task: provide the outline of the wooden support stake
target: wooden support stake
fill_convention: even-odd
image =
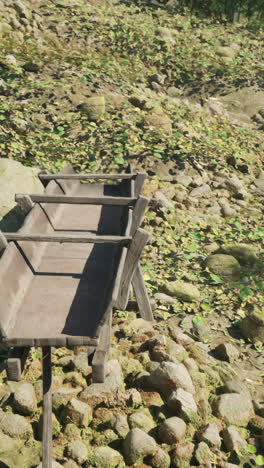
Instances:
[[[29,196],[32,202],[39,203],[78,204],[87,204],[100,205],[125,206],[134,205],[137,199],[138,198],[132,197],[111,196],[95,197],[87,197],[59,195],[38,195],[30,194],[26,196]],[[18,202],[25,194],[16,194],[15,198]]]
[[[15,197],[15,199],[22,211],[23,211],[26,213],[28,213],[34,206],[34,204],[30,196],[26,194],[16,194]]]
[[[128,302],[129,296],[129,291],[134,272],[138,264],[141,255],[143,250],[149,239],[149,233],[142,229],[138,229],[135,234],[128,248],[122,278],[120,284],[120,288],[118,297],[116,303],[116,307],[122,309],[120,310],[125,310]]]
[[[38,174],[38,177],[42,180],[48,181],[53,180],[87,180],[92,179],[113,180],[132,179],[136,174],[131,173],[127,174],[46,174],[42,172]]]
[[[6,238],[4,234],[0,231],[0,255],[1,253],[1,252],[5,250],[5,249],[8,245],[7,239]]]
[[[9,351],[8,356],[6,362],[6,367],[7,379],[11,381],[20,381],[21,377],[24,367],[29,351],[30,347],[19,347],[17,348],[11,348]]]
[[[96,348],[92,362],[92,374],[93,382],[100,383],[104,382],[106,374],[106,368],[107,360],[109,352],[110,344],[111,333],[112,317],[112,308],[108,313],[106,320],[102,327],[100,334],[98,347]]]
[[[132,218],[132,225],[130,233],[133,236],[138,228],[139,228],[143,219],[145,211],[148,205],[149,201],[149,199],[145,197],[141,196],[139,196],[134,208]]]
[[[147,176],[147,174],[143,172],[141,172],[137,174],[134,181],[134,196],[138,197],[140,195],[141,191],[142,188],[145,180]]]
[[[148,296],[142,272],[139,264],[138,264],[135,270],[132,281],[132,285],[135,293],[139,309],[140,314],[142,318],[148,321],[152,321],[154,320],[151,306]]]
[[[51,354],[51,346],[44,346],[42,349],[42,356],[43,378],[43,421],[42,454],[42,468],[52,468],[52,377]]]

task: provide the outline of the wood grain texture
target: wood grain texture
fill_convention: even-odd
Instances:
[[[41,173],[38,174],[40,180],[44,180],[48,181],[53,180],[94,180],[98,179],[105,180],[115,180],[130,179],[136,176],[137,175],[132,173],[126,174],[87,174],[83,173],[79,174],[45,174],[41,172]]]
[[[110,347],[111,328],[112,322],[112,308],[110,307],[104,324],[101,329],[98,347],[96,348],[92,362],[92,374],[93,382],[100,383],[104,382],[106,374],[106,365]]]
[[[17,194],[15,197],[15,199],[21,209],[24,213],[28,213],[34,206],[34,204],[32,200],[29,195],[25,194]]]
[[[148,321],[152,321],[154,320],[151,306],[148,296],[142,272],[139,264],[138,264],[135,270],[132,281],[132,285],[136,296],[136,298],[138,305],[140,314],[142,318]]]
[[[80,236],[72,235],[66,235],[48,234],[44,235],[40,234],[31,234],[33,235],[22,233],[5,233],[5,238],[9,241],[23,241],[46,242],[73,243],[88,243],[101,244],[106,243],[126,245],[131,241],[132,237],[128,236],[102,236],[90,235],[85,236],[81,235]]]
[[[147,174],[143,172],[139,172],[135,177],[134,182],[134,196],[138,197],[140,195],[144,182],[147,177]]]
[[[0,231],[0,253],[5,250],[5,249],[8,245],[7,239],[6,238],[4,234]]]
[[[52,468],[52,376],[51,353],[51,346],[45,346],[42,350],[42,361],[43,383],[43,416],[42,457],[42,468]]]
[[[120,289],[117,301],[116,302],[117,307],[121,309],[121,310],[125,310],[128,302],[129,296],[129,291],[133,275],[138,263],[143,250],[149,239],[149,233],[142,229],[140,227],[136,232],[128,248],[122,278],[120,284]]]
[[[33,202],[38,203],[73,204],[103,205],[121,206],[125,206],[134,205],[136,202],[137,198],[131,197],[112,196],[92,197],[69,196],[65,195],[63,196],[55,195],[57,196],[51,195],[38,195],[30,194],[28,195]],[[23,196],[24,194],[16,194],[15,198],[17,202],[17,200],[21,199],[21,195]]]
[[[11,381],[20,381],[24,367],[29,351],[30,347],[22,347],[18,348],[12,348],[9,350],[8,357],[6,361],[6,367],[7,379]]]
[[[139,228],[141,224],[147,207],[150,200],[146,197],[140,196],[139,197],[137,201],[133,210],[132,223],[130,234],[131,235],[133,236],[138,228]]]

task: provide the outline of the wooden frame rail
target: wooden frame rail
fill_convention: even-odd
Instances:
[[[38,177],[42,180],[50,181],[51,180],[91,180],[95,179],[110,180],[121,180],[134,178],[137,174],[136,173],[122,174],[84,174],[86,173],[80,174],[46,174],[39,172]]]
[[[51,234],[44,234],[46,235],[38,234],[32,234],[12,233],[6,232],[8,233],[1,233],[4,238],[8,241],[24,241],[47,242],[72,243],[109,243],[125,245],[129,244],[133,238],[130,236],[98,236],[94,235],[80,236],[71,236]]]
[[[79,204],[106,205],[128,206],[131,205],[133,206],[136,203],[137,199],[136,197],[121,197],[117,196],[89,197],[70,196],[50,195],[45,195],[23,194],[16,194],[15,197],[16,202],[21,203],[25,197],[29,197],[32,202],[39,203],[46,203]]]

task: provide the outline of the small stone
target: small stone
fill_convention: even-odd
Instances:
[[[168,96],[173,97],[178,97],[182,94],[182,90],[180,88],[172,87],[168,87],[166,93],[167,91]]]
[[[126,436],[129,431],[129,427],[127,419],[127,417],[125,414],[117,413],[113,416],[113,418],[111,422],[112,427],[115,431],[121,438],[125,438]]]
[[[171,462],[176,466],[179,468],[189,468],[191,465],[191,459],[192,459],[195,446],[193,443],[189,442],[181,442],[176,444],[176,446],[171,453]]]
[[[68,422],[72,422],[78,426],[79,427],[85,427],[91,422],[92,418],[92,409],[90,406],[83,402],[76,399],[77,398],[72,398],[68,403],[63,413],[62,417],[66,423]]]
[[[171,462],[169,454],[164,450],[160,448],[159,448],[156,453],[155,455],[150,458],[149,462],[153,468],[170,468],[171,464]]]
[[[75,397],[82,391],[82,387],[73,388],[65,386],[61,386],[53,395],[52,404],[55,411],[66,405],[70,399]]]
[[[216,357],[222,360],[227,361],[231,363],[238,359],[240,354],[236,347],[229,343],[220,343],[214,350]]]
[[[169,397],[167,404],[170,410],[181,417],[184,421],[188,422],[192,420],[193,416],[197,414],[197,406],[194,399],[192,394],[180,388],[175,391],[173,391]]]
[[[241,181],[235,176],[234,176],[230,178],[225,180],[225,183],[228,188],[229,189],[235,192],[239,191],[239,190],[243,189],[243,185]]]
[[[145,457],[149,455],[154,455],[157,450],[157,445],[154,439],[139,428],[135,428],[130,430],[126,437],[124,441],[124,454],[125,460],[127,464],[132,464],[141,461]]]
[[[207,197],[211,192],[211,189],[209,185],[208,184],[204,184],[204,185],[198,187],[194,189],[190,192],[190,197],[193,198]]]
[[[255,310],[255,311],[251,313],[240,321],[240,329],[242,334],[244,338],[249,339],[254,343],[261,342],[259,343],[264,343],[264,312],[260,310]]]
[[[233,207],[232,209],[228,203],[226,203],[226,204],[222,206],[222,212],[225,217],[228,217],[235,216],[236,212],[236,211]]]
[[[126,335],[126,336],[130,336],[140,332],[140,334],[148,333],[150,332],[154,332],[154,330],[152,322],[139,318],[140,319],[135,319],[130,322],[127,326],[125,326],[123,330]]]
[[[188,187],[192,182],[192,177],[182,174],[180,174],[175,177],[175,181],[179,184],[185,186],[183,187]]]
[[[253,428],[254,432],[260,433],[264,434],[264,418],[258,415],[256,415],[250,420],[249,424],[252,430]]]
[[[243,394],[231,393],[224,394],[216,398],[214,405],[216,411],[216,415],[224,420],[227,424],[234,425],[243,426],[247,426],[248,422],[254,415],[254,411],[252,403],[250,399],[247,395]]]
[[[32,384],[26,382],[19,385],[14,394],[14,406],[15,408],[20,414],[25,415],[29,415],[33,414],[36,410],[37,406],[36,405],[36,397],[34,388]]]
[[[193,385],[192,380],[186,368],[183,364],[179,363],[167,362],[162,362],[158,368],[150,375],[149,379],[151,384],[156,388],[162,391],[166,394],[170,394],[174,389],[181,388],[191,393],[196,393]]]
[[[81,464],[85,462],[87,460],[88,456],[88,452],[87,448],[84,443],[78,440],[77,440],[73,442],[67,447],[67,452],[69,457],[73,458],[77,463]]]
[[[84,377],[78,372],[69,372],[65,374],[65,377],[63,381],[64,384],[69,383],[73,385],[71,386],[77,387],[81,387],[85,388],[87,385],[87,383]]]
[[[202,441],[202,442],[199,443],[197,448],[195,452],[195,457],[197,461],[200,465],[205,465],[206,467],[211,466],[211,462],[209,466],[208,463],[212,458],[213,454],[206,443]]]
[[[121,367],[117,359],[108,361],[107,366],[107,375],[105,379],[104,383],[93,383],[84,390],[80,395],[80,399],[88,403],[88,400],[95,396],[100,396],[100,394],[106,394],[115,392],[119,389],[124,389],[124,382]]]
[[[154,207],[162,207],[170,209],[173,209],[174,207],[173,203],[169,201],[165,195],[160,191],[157,191],[154,196],[154,198],[151,203],[154,204]]]
[[[2,412],[0,414],[0,429],[7,435],[14,438],[29,439],[33,434],[32,428],[29,422],[22,416],[14,414],[9,414]]]
[[[77,354],[72,363],[73,369],[74,370],[78,372],[81,372],[83,376],[86,376],[90,374],[91,372],[91,366],[89,366],[88,361],[88,357],[87,352],[81,352]]]
[[[143,409],[131,414],[128,418],[129,427],[132,429],[134,428],[138,428],[146,432],[148,432],[155,427],[155,423],[151,415],[150,411],[146,408]]]
[[[166,419],[163,423],[159,428],[159,435],[162,441],[163,442],[170,445],[175,443],[178,442],[184,438],[186,431],[187,426],[183,420],[177,417],[173,417]]]
[[[92,96],[94,97],[87,98],[85,102],[79,105],[79,107],[82,113],[87,115],[89,121],[96,121],[94,122],[101,120],[102,117],[106,110],[105,107],[105,97],[101,96]]]
[[[153,111],[147,115],[144,119],[142,123],[145,128],[152,129],[158,133],[163,133],[166,135],[171,135],[172,133],[172,125],[170,117],[166,115],[163,111],[161,111],[158,109],[153,110]],[[158,87],[160,86],[159,84]]]
[[[93,454],[92,460],[93,464],[96,468],[114,468],[123,466],[123,458],[121,454],[117,451],[107,446],[108,447],[98,447],[94,449]]]
[[[255,248],[249,245],[245,244],[226,244],[222,246],[221,247],[221,253],[223,253],[227,255],[230,255],[237,259],[240,264],[245,265],[254,265],[257,260],[256,252]]]
[[[220,56],[221,57],[225,57],[233,59],[236,55],[236,50],[234,50],[234,48],[230,46],[220,46],[216,47],[216,54]]]
[[[175,298],[163,293],[156,293],[154,297],[158,301],[162,304],[173,304],[177,301],[176,300]]]
[[[238,450],[239,451],[245,447],[246,443],[246,441],[241,435],[237,428],[233,426],[230,426],[225,429],[221,433],[225,446],[228,451]]]
[[[185,302],[197,302],[201,300],[201,296],[199,291],[197,287],[189,283],[184,282],[180,280],[176,280],[178,281],[171,282],[167,282],[165,286],[166,290],[166,293],[176,297],[181,300]]]
[[[238,378],[233,378],[226,381],[223,387],[224,393],[243,393],[247,395],[250,399],[250,392],[245,383]]]
[[[206,269],[207,268],[213,273],[222,277],[237,277],[241,270],[239,262],[233,257],[229,255],[221,254],[211,255],[207,257],[204,264]]]
[[[206,427],[202,432],[200,438],[203,441],[207,444],[212,447],[220,447],[221,445],[221,440],[218,427],[216,423],[209,423]]]

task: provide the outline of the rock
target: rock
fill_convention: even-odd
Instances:
[[[238,192],[238,191],[243,189],[243,185],[239,178],[235,176],[230,177],[232,178],[227,178],[225,181],[225,186],[226,184],[227,188],[234,192]]]
[[[225,383],[223,387],[224,393],[243,393],[247,395],[250,399],[250,392],[245,383],[238,378],[231,378],[233,379],[228,379]]]
[[[166,27],[159,26],[156,30],[157,36],[157,38],[159,38],[163,40],[164,42],[168,43],[175,44],[175,41],[174,36],[178,34],[178,31],[175,29],[170,28]]]
[[[203,441],[208,445],[212,447],[218,447],[218,449],[221,445],[221,440],[218,427],[216,423],[209,423],[206,427],[201,433],[200,438]]]
[[[176,444],[176,446],[171,453],[171,461],[173,464],[179,468],[190,468],[191,464],[191,460],[193,456],[194,449],[195,447],[193,443],[189,442],[181,442]]]
[[[251,118],[257,113],[263,109],[264,105],[264,92],[255,88],[253,87],[247,87],[241,88],[231,93],[224,96],[218,96],[218,99],[224,107],[228,114],[230,120],[237,124],[242,125],[248,124],[252,126]]]
[[[117,413],[116,414],[115,413],[111,422],[112,426],[112,427],[115,431],[121,438],[125,438],[127,434],[129,431],[129,427],[127,419],[127,417],[125,414]]]
[[[154,196],[154,198],[151,202],[154,207],[157,208],[163,207],[169,209],[174,209],[174,206],[161,191],[157,191]]]
[[[72,398],[76,397],[83,389],[80,387],[74,388],[66,386],[61,386],[53,395],[52,404],[55,411],[60,409],[62,407],[67,405],[68,401]]]
[[[86,376],[90,374],[91,372],[91,366],[89,366],[87,352],[79,352],[72,362],[72,367],[74,371],[76,371],[81,372],[83,376]]]
[[[197,406],[194,399],[192,394],[186,391],[180,388],[172,392],[168,399],[167,405],[171,411],[180,416],[183,420],[187,422],[191,421],[193,417],[197,414]]]
[[[215,399],[214,404],[215,411],[217,416],[224,420],[226,424],[242,426],[247,426],[248,422],[254,415],[254,411],[253,406],[251,400],[247,395],[243,394],[232,393],[228,393],[220,396]]]
[[[86,379],[78,372],[72,371],[74,372],[69,372],[65,374],[65,377],[63,381],[64,384],[70,383],[73,387],[80,387],[85,388],[87,385]]]
[[[73,460],[68,460],[63,466],[63,468],[79,468],[79,465]]]
[[[215,51],[218,56],[223,57],[227,57],[233,59],[236,55],[236,50],[234,50],[234,48],[227,46],[218,46],[217,48],[216,46],[216,51]]]
[[[174,87],[172,86],[173,87],[168,87],[166,91],[168,96],[173,97],[178,97],[182,94],[182,90],[179,88]]]
[[[56,461],[54,461],[53,459],[51,468],[62,468],[62,465]],[[40,463],[37,468],[42,468],[42,463]],[[64,467],[68,465],[63,465],[64,468],[66,468]],[[69,467],[72,468],[74,467]]]
[[[76,440],[71,443],[67,448],[67,452],[68,456],[75,460],[78,464],[82,464],[87,460],[88,456],[88,451],[86,445],[82,442],[78,440]]]
[[[223,204],[225,205],[222,204],[222,212],[225,217],[228,217],[235,216],[236,212],[236,210],[235,209],[230,207],[231,206],[227,203]]]
[[[127,464],[131,464],[136,463],[142,461],[144,457],[155,454],[157,450],[157,445],[154,439],[139,428],[135,428],[130,430],[126,437],[124,441],[124,454],[125,460]]]
[[[240,274],[241,268],[239,262],[233,257],[229,255],[221,254],[217,254],[208,256],[204,263],[205,268],[207,268],[213,273],[222,277],[231,278],[235,278]]]
[[[161,448],[159,448],[155,454],[155,455],[150,458],[149,462],[153,468],[170,468],[171,464],[170,456],[169,455],[166,451]]]
[[[255,310],[255,311],[251,313],[246,317],[241,320],[240,325],[240,329],[242,334],[244,338],[249,339],[254,343],[261,342],[259,343],[264,343],[264,312],[260,310]]]
[[[237,259],[240,264],[245,265],[254,265],[257,260],[256,252],[255,248],[246,244],[226,244],[222,246],[221,247],[221,252],[219,253],[223,253],[227,255],[230,255]]]
[[[167,444],[171,445],[178,442],[184,438],[186,431],[187,427],[184,421],[181,419],[177,417],[172,417],[167,419],[160,425],[159,430],[159,435],[162,441],[163,442]]]
[[[230,451],[236,450],[239,451],[245,447],[246,443],[246,441],[241,435],[237,428],[233,426],[229,426],[221,432],[222,437],[224,443],[227,450]]]
[[[204,465],[207,467],[212,467],[211,462],[210,462],[213,456],[213,454],[206,443],[202,441],[198,445],[195,452],[195,457],[197,461],[200,465]]]
[[[93,454],[92,461],[93,465],[97,468],[115,468],[120,466],[120,468],[123,467],[123,458],[121,454],[117,451],[109,447],[98,447],[94,449]]]
[[[152,129],[157,133],[162,133],[166,135],[171,135],[172,133],[172,124],[170,118],[162,111],[156,109],[156,110],[150,113],[144,118],[143,122],[143,126],[146,128]]]
[[[201,296],[199,291],[197,287],[189,283],[184,282],[179,280],[172,282],[167,282],[165,286],[166,291],[165,292],[177,298],[186,302],[197,302],[201,300]]]
[[[43,186],[38,178],[37,173],[39,170],[25,167],[20,163],[14,160],[1,158],[0,161],[0,184],[1,188],[0,195],[0,220],[3,217],[16,206],[15,197],[15,193],[30,193],[39,194],[43,193]],[[6,223],[3,225],[2,221],[2,229],[9,231],[17,230],[21,223],[21,213],[17,212],[16,214],[11,214],[5,219]]]
[[[175,298],[163,293],[156,293],[154,296],[154,298],[162,304],[173,304],[177,301],[176,300]]]
[[[250,427],[255,433],[259,433],[264,434],[264,417],[258,416],[260,415],[255,415],[250,421],[249,423]]]
[[[181,388],[191,393],[196,393],[190,376],[186,368],[183,364],[179,363],[167,362],[162,362],[158,368],[149,376],[149,380],[152,385],[159,390],[166,394],[170,394],[170,393],[178,388]]]
[[[131,414],[128,418],[128,422],[129,426],[131,429],[136,428],[142,429],[143,431],[148,432],[155,427],[155,423],[151,415],[150,411],[146,408],[143,409],[138,411]]]
[[[85,403],[80,401],[75,398],[72,398],[68,403],[63,413],[62,418],[66,423],[71,422],[75,424],[79,427],[86,427],[91,421],[93,416],[91,407]]]
[[[152,322],[144,320],[145,319],[140,318],[132,320],[129,324],[127,324],[123,329],[126,336],[130,336],[140,332],[140,334],[148,333],[154,331],[153,324]]]
[[[204,185],[194,188],[190,193],[190,197],[193,198],[208,197],[211,192],[211,189],[209,185],[208,184],[204,184]]]
[[[23,416],[1,412],[0,415],[0,429],[7,435],[14,438],[29,439],[33,434],[32,428],[29,422]]]
[[[220,343],[214,350],[214,355],[215,353],[216,357],[222,360],[227,361],[231,363],[238,359],[240,354],[236,347],[229,343]]]
[[[108,361],[107,366],[107,374],[104,383],[93,383],[89,386],[85,388],[85,389],[80,395],[80,399],[87,402],[92,397],[96,397],[101,395],[99,394],[106,394],[115,392],[120,389],[123,390],[124,388],[124,382],[121,367],[117,359]]]
[[[105,97],[101,96],[92,96],[94,97],[87,98],[85,102],[81,104],[80,105],[79,107],[82,113],[87,115],[89,121],[94,121],[96,122],[102,119],[104,113],[106,112],[105,105]]]
[[[14,394],[14,406],[15,408],[20,414],[25,415],[29,415],[33,414],[36,410],[37,407],[36,402],[36,397],[34,388],[32,384],[26,382],[19,385]]]

